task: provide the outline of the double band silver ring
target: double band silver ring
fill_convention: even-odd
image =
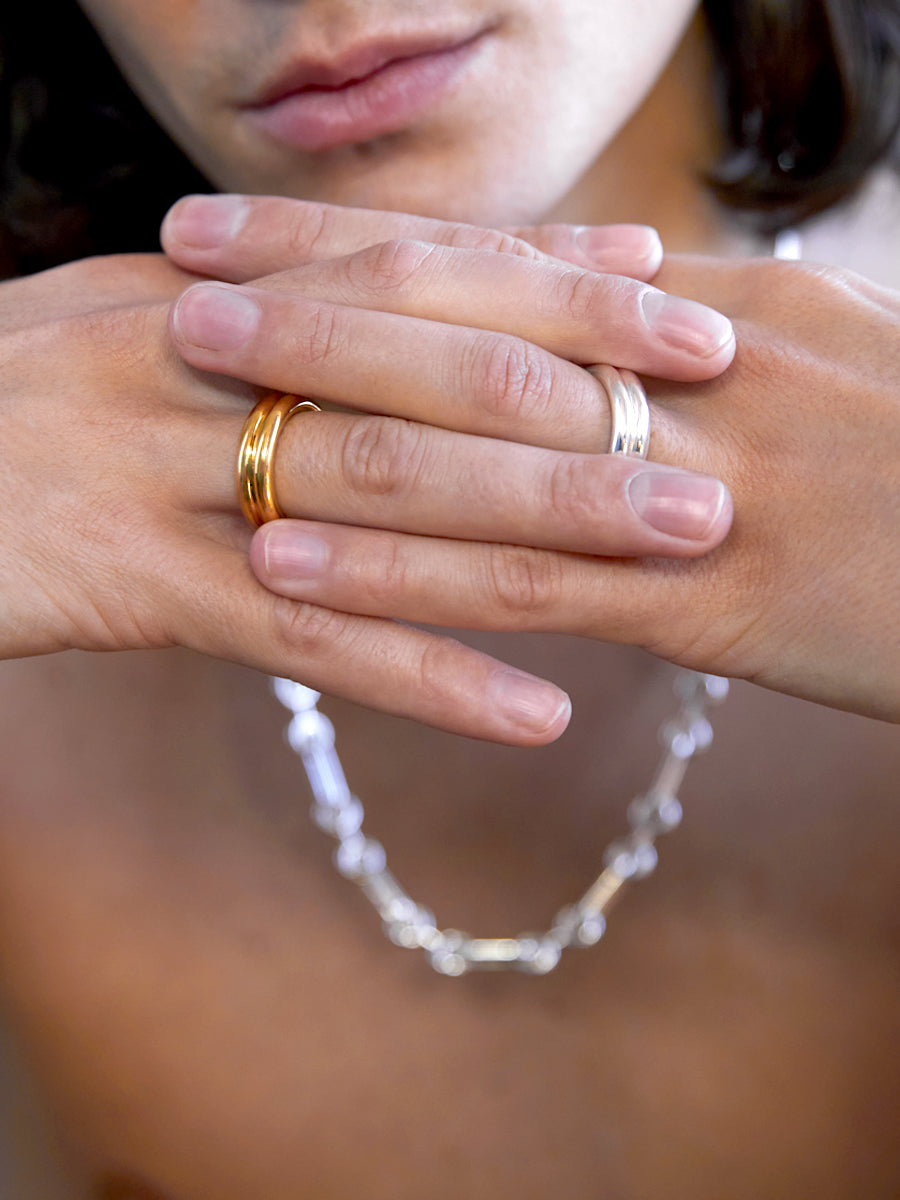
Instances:
[[[650,411],[645,391],[636,375],[632,371],[603,364],[587,367],[588,372],[600,383],[607,395],[610,409],[611,431],[608,453],[643,458],[647,458],[650,436]]]

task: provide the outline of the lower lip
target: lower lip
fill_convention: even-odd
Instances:
[[[312,88],[289,95],[273,103],[250,111],[254,123],[271,138],[306,151],[321,151],[368,140],[387,133],[398,132],[424,113],[450,90],[474,57],[482,40],[482,35],[454,47],[391,62],[365,79],[334,90]]]

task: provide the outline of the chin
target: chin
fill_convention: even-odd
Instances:
[[[326,163],[304,163],[302,170],[289,164],[287,169],[258,172],[222,172],[229,177],[216,182],[225,190],[281,195],[344,206],[409,213],[449,221],[457,221],[489,227],[533,223],[558,202],[568,186],[554,188],[547,170],[527,172],[518,161],[513,174],[510,162],[500,162],[493,156],[486,162],[471,154],[448,154],[432,147],[426,153],[394,152],[381,140],[378,144],[356,146]]]
[[[447,221],[490,227],[536,223],[543,212],[552,206],[552,199],[545,203],[536,198],[530,199],[521,195],[512,197],[500,189],[482,190],[467,190],[458,186],[434,186],[433,180],[424,186],[414,187],[407,181],[395,187],[373,184],[349,183],[316,189],[288,188],[284,193],[299,198],[352,207],[407,213]]]

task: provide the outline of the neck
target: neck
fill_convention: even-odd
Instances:
[[[704,174],[717,159],[721,146],[714,116],[711,48],[702,15],[698,14],[688,29],[670,63],[644,103],[571,192],[545,218],[550,221],[599,224],[630,222],[649,224],[658,229],[668,252],[712,253],[721,255],[748,254],[757,250],[752,237],[737,228],[704,183]]]

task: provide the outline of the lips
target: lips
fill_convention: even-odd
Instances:
[[[259,130],[275,140],[306,151],[320,151],[367,140],[402,129],[429,110],[452,89],[481,50],[487,30],[462,38],[372,42],[354,47],[330,62],[296,62],[264,89],[261,99],[247,107],[248,115]]]

